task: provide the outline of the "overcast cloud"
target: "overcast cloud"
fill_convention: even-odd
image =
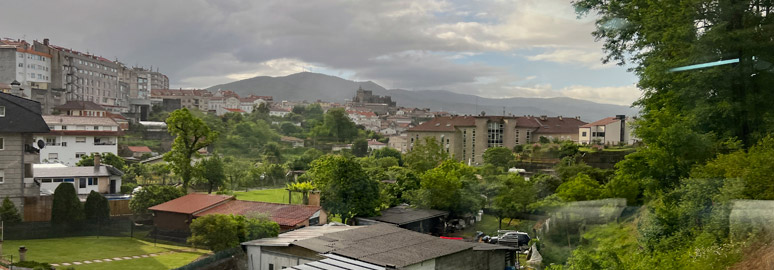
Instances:
[[[261,75],[280,76],[308,70],[359,80],[372,80],[388,88],[419,89],[442,89],[491,97],[543,97],[564,96],[618,104],[630,104],[639,96],[634,77],[619,67],[601,64],[601,44],[595,43],[590,34],[594,27],[591,19],[577,19],[569,1],[554,0],[484,1],[449,1],[417,0],[377,1],[242,0],[88,1],[73,0],[45,3],[18,1],[2,1],[4,13],[0,18],[0,36],[41,40],[48,37],[54,44],[120,60],[128,65],[153,66],[169,76],[173,87],[203,87]]]

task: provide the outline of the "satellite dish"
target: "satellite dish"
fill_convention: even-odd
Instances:
[[[37,145],[39,149],[43,149],[46,145],[46,142],[41,139],[40,138],[37,142]]]

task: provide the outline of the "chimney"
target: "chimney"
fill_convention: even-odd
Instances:
[[[49,38],[44,38],[43,40],[43,44],[47,46],[49,45]]]
[[[11,82],[11,90],[10,94],[15,95],[20,97],[23,96],[23,92],[21,87],[21,83],[17,82],[19,81],[13,80],[15,81]]]
[[[95,170],[98,170],[101,165],[101,155],[99,153],[95,153],[94,156],[93,161]]]
[[[308,201],[307,205],[316,206],[320,206],[320,192],[318,191],[310,191],[308,194]]]
[[[559,117],[558,115],[558,120],[562,121],[563,119],[564,118],[560,115]]]
[[[541,115],[540,118],[541,121],[545,121],[547,117],[547,115]]]

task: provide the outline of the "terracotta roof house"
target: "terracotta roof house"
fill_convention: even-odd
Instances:
[[[320,206],[302,205],[294,205],[236,200],[234,196],[193,193],[149,208],[154,214],[154,223],[159,229],[170,231],[188,232],[188,227],[193,219],[210,214],[229,214],[249,216],[259,214],[265,214],[280,225],[281,231],[285,231],[301,227],[323,224],[327,222],[327,215]]]
[[[444,239],[408,230],[389,224],[377,224],[368,226],[320,226],[323,227],[344,227],[338,231],[326,232],[314,227],[300,229],[282,234],[275,238],[266,238],[242,243],[246,250],[248,258],[255,258],[248,262],[249,269],[260,270],[291,268],[304,264],[310,267],[315,260],[321,262],[326,259],[326,255],[335,255],[350,259],[349,263],[363,262],[389,269],[468,269],[473,270],[504,269],[513,263],[507,259],[513,257],[516,248],[506,246]],[[374,269],[372,268],[331,268],[335,269]],[[298,267],[294,269],[328,269]]]
[[[143,156],[145,154],[150,154],[153,152],[152,151],[149,147],[145,146],[128,146],[127,148],[134,158],[139,158]]]

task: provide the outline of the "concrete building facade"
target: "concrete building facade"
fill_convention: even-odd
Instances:
[[[543,116],[539,117],[525,116],[518,117],[512,116],[451,116],[449,117],[437,117],[430,120],[408,130],[408,145],[409,150],[419,141],[424,142],[425,137],[434,137],[444,150],[456,159],[471,164],[481,164],[483,160],[483,155],[486,149],[493,147],[504,147],[511,149],[515,146],[537,142],[540,136],[570,140],[577,142],[577,136],[578,128],[586,123],[576,118],[551,117]]]
[[[69,166],[76,166],[77,162],[84,156],[94,153],[110,153],[118,155],[118,149],[117,145],[118,137],[122,134],[118,124],[113,119],[106,117],[88,117],[78,116],[48,115],[43,117],[51,132],[44,134],[36,134],[36,139],[46,141],[46,147],[40,151],[40,163],[60,163]]]
[[[24,196],[36,196],[40,195],[38,186],[34,184],[33,164],[38,163],[39,157],[38,147],[33,135],[35,133],[44,133],[49,131],[48,127],[42,118],[41,113],[40,103],[20,97],[21,93],[17,89],[14,94],[0,93],[0,198],[8,197],[23,214]]]
[[[608,145],[629,144],[633,144],[639,140],[633,135],[632,121],[634,120],[623,115],[618,115],[614,117],[609,117],[581,126],[578,133],[579,143],[584,144],[601,144]]]

